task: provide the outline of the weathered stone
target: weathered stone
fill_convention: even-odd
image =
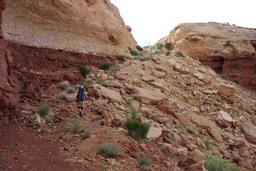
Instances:
[[[190,117],[191,121],[197,125],[198,127],[205,128],[213,128],[217,126],[211,121],[207,118],[203,116],[195,114],[191,114]]]
[[[117,102],[120,103],[122,102],[122,98],[120,94],[120,93],[115,91],[102,86],[98,84],[97,84],[95,85],[94,86],[95,90],[97,91],[99,95],[104,97],[108,99],[113,102]]]
[[[229,97],[234,95],[236,91],[234,87],[230,85],[225,84],[221,84],[217,86],[217,89],[219,93],[228,97]]]
[[[169,98],[167,99],[165,99],[158,104],[157,107],[159,110],[167,114],[174,114],[178,112],[180,112],[184,110],[184,107],[183,107],[177,103],[177,101],[173,99]]]
[[[142,102],[148,104],[157,103],[164,99],[165,97],[162,93],[150,90],[144,88],[134,87],[134,91],[136,95],[140,100]]]
[[[152,127],[151,126],[146,137],[150,139],[155,138],[157,138],[161,136],[162,132],[162,128]]]
[[[214,140],[215,140],[219,143],[223,142],[223,139],[219,131],[220,130],[217,130],[213,128],[209,128],[208,131],[210,135],[211,135]]]
[[[242,126],[241,124],[242,129],[244,132],[248,141],[250,141],[252,143],[256,144],[256,128],[251,122],[245,121],[247,122],[242,123]]]

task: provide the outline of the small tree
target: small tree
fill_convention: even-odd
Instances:
[[[80,73],[85,79],[86,77],[90,72],[90,71],[88,67],[89,66],[82,64],[84,65],[80,65],[79,68]]]
[[[235,164],[228,160],[226,160],[218,156],[207,156],[204,160],[204,164],[205,168],[209,171],[240,171],[239,167]]]
[[[105,71],[110,69],[111,65],[112,64],[104,63],[100,66],[100,69]]]
[[[165,43],[165,48],[170,51],[173,50],[173,46],[172,43],[168,42]]]
[[[128,130],[128,134],[132,137],[136,139],[142,139],[146,138],[146,136],[149,130],[150,126],[148,123],[143,123],[135,119],[128,119],[125,125]]]
[[[51,109],[49,105],[47,104],[43,104],[39,106],[37,110],[38,115],[42,118],[44,118],[49,114]]]

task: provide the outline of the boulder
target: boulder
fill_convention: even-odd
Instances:
[[[135,87],[133,88],[136,95],[140,100],[142,102],[148,104],[154,104],[158,103],[164,99],[165,97],[162,93],[147,89],[143,88]]]
[[[165,99],[158,104],[157,107],[159,110],[167,114],[174,114],[180,112],[184,110],[184,107],[183,107],[179,104],[178,103],[176,100],[169,98],[167,99]]]
[[[117,102],[120,103],[122,102],[122,98],[119,92],[117,92],[108,88],[102,86],[98,84],[96,84],[95,83],[94,88],[100,96],[102,96],[108,99],[113,102]]]
[[[251,122],[247,121],[246,121],[242,123],[241,127],[244,132],[247,139],[249,141],[252,143],[256,144],[256,126],[254,126]]]
[[[3,13],[2,25],[3,35],[4,39],[17,43],[29,46],[40,47],[54,49],[60,49],[68,51],[91,53],[96,53],[112,55],[121,54],[119,55],[129,54],[128,47],[135,49],[136,47],[136,43],[131,33],[127,28],[116,7],[108,0],[77,0],[73,1],[67,0],[59,0],[49,1],[45,0],[41,1],[37,0],[6,0],[6,8]]]
[[[216,128],[216,126],[212,121],[205,117],[201,115],[196,114],[192,114],[189,116],[191,121],[199,127],[202,128]]]
[[[230,85],[225,84],[221,84],[217,86],[217,89],[219,93],[225,96],[229,97],[234,95],[236,91],[234,87]]]
[[[156,138],[160,137],[162,134],[162,128],[154,127],[150,127],[146,137],[149,139]]]
[[[219,130],[211,128],[209,128],[208,131],[212,138],[219,143],[222,143],[223,141],[223,139],[221,135]]]

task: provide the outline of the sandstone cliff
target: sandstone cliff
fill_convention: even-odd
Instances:
[[[128,54],[128,47],[134,48],[136,43],[130,31],[131,31],[130,27],[125,25],[116,7],[108,0],[57,0],[6,0],[6,8],[3,14],[3,24],[2,22],[3,35],[5,39],[20,44],[38,47],[44,47],[54,49],[61,49],[69,51],[110,54],[111,55],[124,54]]]
[[[19,96],[23,96],[23,94],[31,94],[27,97],[37,96],[40,91],[40,77],[36,76],[34,78],[26,77],[27,73],[32,72],[36,69],[39,72],[43,71],[50,72],[54,71],[58,68],[76,68],[83,63],[90,65],[98,66],[103,63],[114,63],[115,58],[113,55],[128,54],[128,47],[134,48],[136,43],[131,33],[131,28],[125,25],[121,17],[117,8],[108,0],[35,0],[0,0],[1,23],[0,52],[0,70],[1,74],[0,83],[0,115],[7,112],[3,109],[13,109],[19,103]],[[73,73],[68,73],[63,76],[73,81],[77,78]],[[57,76],[57,80],[64,78]]]
[[[243,28],[226,24],[212,23],[191,23],[189,24],[182,24],[176,27],[170,34],[166,40],[172,42],[174,46],[174,50],[181,51],[187,55],[199,59],[203,63],[212,67],[216,72],[223,73],[232,80],[240,84],[249,88],[256,89],[256,75],[255,77],[256,69],[256,29]]]

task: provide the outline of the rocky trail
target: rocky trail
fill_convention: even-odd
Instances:
[[[4,158],[7,170],[17,170],[14,168],[22,168],[26,170],[139,170],[139,157],[145,154],[151,161],[150,170],[203,170],[202,158],[210,154],[220,155],[237,163],[245,170],[253,170],[256,164],[255,125],[256,97],[255,93],[247,90],[231,82],[224,80],[208,67],[203,66],[198,61],[188,57],[180,57],[160,55],[145,60],[128,60],[123,64],[113,66],[108,70],[104,71],[94,67],[90,67],[90,73],[83,84],[88,88],[89,98],[86,102],[86,117],[79,118],[75,100],[78,83],[83,80],[76,68],[63,69],[53,72],[43,72],[40,67],[29,71],[19,71],[29,79],[31,85],[40,85],[40,87],[32,86],[30,93],[26,92],[21,96],[22,106],[18,111],[15,124],[1,124],[1,149],[7,149],[4,151],[0,151]],[[141,121],[150,123],[151,128],[148,134],[148,139],[143,141],[136,141],[127,134],[124,124],[130,116],[131,107],[136,108]],[[35,114],[39,105],[45,103],[51,106],[55,119],[38,128]],[[110,143],[119,149],[120,153],[117,158],[109,158],[98,153],[102,143]],[[90,133],[90,137],[85,139],[81,133],[73,133],[70,129],[70,125],[74,120],[78,120],[84,126],[86,131]],[[67,74],[72,75],[70,81],[64,81],[62,76]]]

